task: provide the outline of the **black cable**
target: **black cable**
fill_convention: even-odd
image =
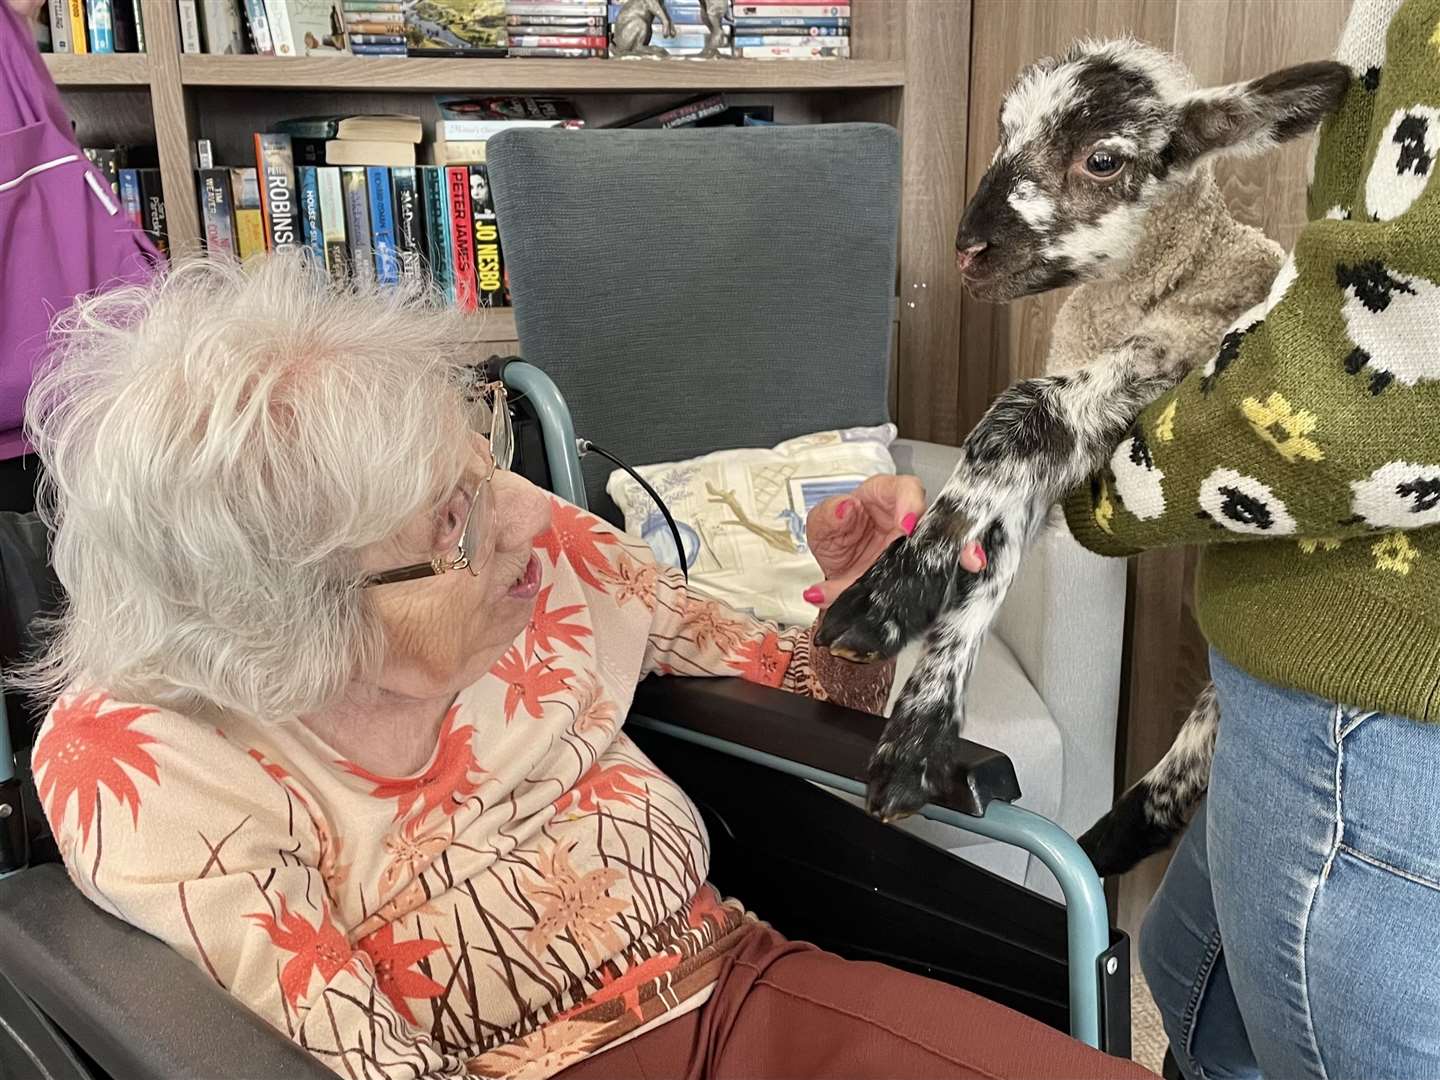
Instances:
[[[688,561],[678,528],[667,506],[649,483],[644,479],[630,466],[608,451],[586,439],[577,439],[580,456],[592,451],[599,454],[627,472],[645,491],[657,505],[671,531],[676,547],[682,573],[688,585]]]

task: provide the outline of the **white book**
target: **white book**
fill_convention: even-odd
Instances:
[[[285,57],[294,57],[298,55],[290,21],[292,5],[291,0],[263,0],[275,55]]]
[[[206,51],[215,55],[242,55],[245,51],[240,12],[237,0],[203,0],[203,34]]]
[[[347,275],[348,256],[344,198],[339,167],[323,166],[317,169],[317,180],[322,228],[326,253],[326,262],[332,278],[343,280]]]
[[[734,3],[733,8],[733,17],[738,19],[747,18],[823,18],[851,17],[850,4],[824,5],[778,4],[772,3]]]
[[[73,53],[68,6],[63,0],[50,0],[49,11],[52,51],[56,53]]]
[[[197,4],[197,0],[178,0],[178,11],[183,53],[199,53],[203,50]]]

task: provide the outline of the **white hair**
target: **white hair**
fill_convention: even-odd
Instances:
[[[180,263],[155,281],[82,299],[59,319],[54,354],[27,401],[27,430],[46,467],[40,509],[54,532],[52,558],[69,600],[52,624],[47,651],[23,676],[24,683],[52,695],[73,684],[101,687],[119,698],[181,709],[220,708],[278,722],[327,704],[383,657],[384,635],[368,591],[358,588],[360,549],[398,534],[418,513],[437,508],[457,483],[471,451],[466,387],[466,331],[462,316],[418,295],[370,286],[339,290],[303,258],[285,256],[236,262],[200,259]]]

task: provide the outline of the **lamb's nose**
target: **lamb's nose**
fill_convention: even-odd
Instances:
[[[957,245],[956,262],[958,268],[962,274],[968,273],[979,256],[988,248],[990,244],[981,242],[962,247]]]

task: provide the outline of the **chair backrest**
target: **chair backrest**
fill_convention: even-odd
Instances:
[[[491,139],[487,152],[522,354],[552,377],[568,402],[576,432],[635,464],[680,459],[718,449],[771,445],[803,433],[885,422],[901,179],[898,135],[885,125],[839,125],[671,130],[510,131]],[[611,465],[592,456],[584,462],[590,509],[618,522],[618,511],[602,490]]]
[[[35,514],[0,512],[0,673],[27,655],[37,644],[34,630],[37,617],[55,611],[61,602],[62,589],[49,560],[48,530]],[[9,695],[9,731],[17,748],[28,747],[34,729],[35,712],[29,702],[19,695]]]

